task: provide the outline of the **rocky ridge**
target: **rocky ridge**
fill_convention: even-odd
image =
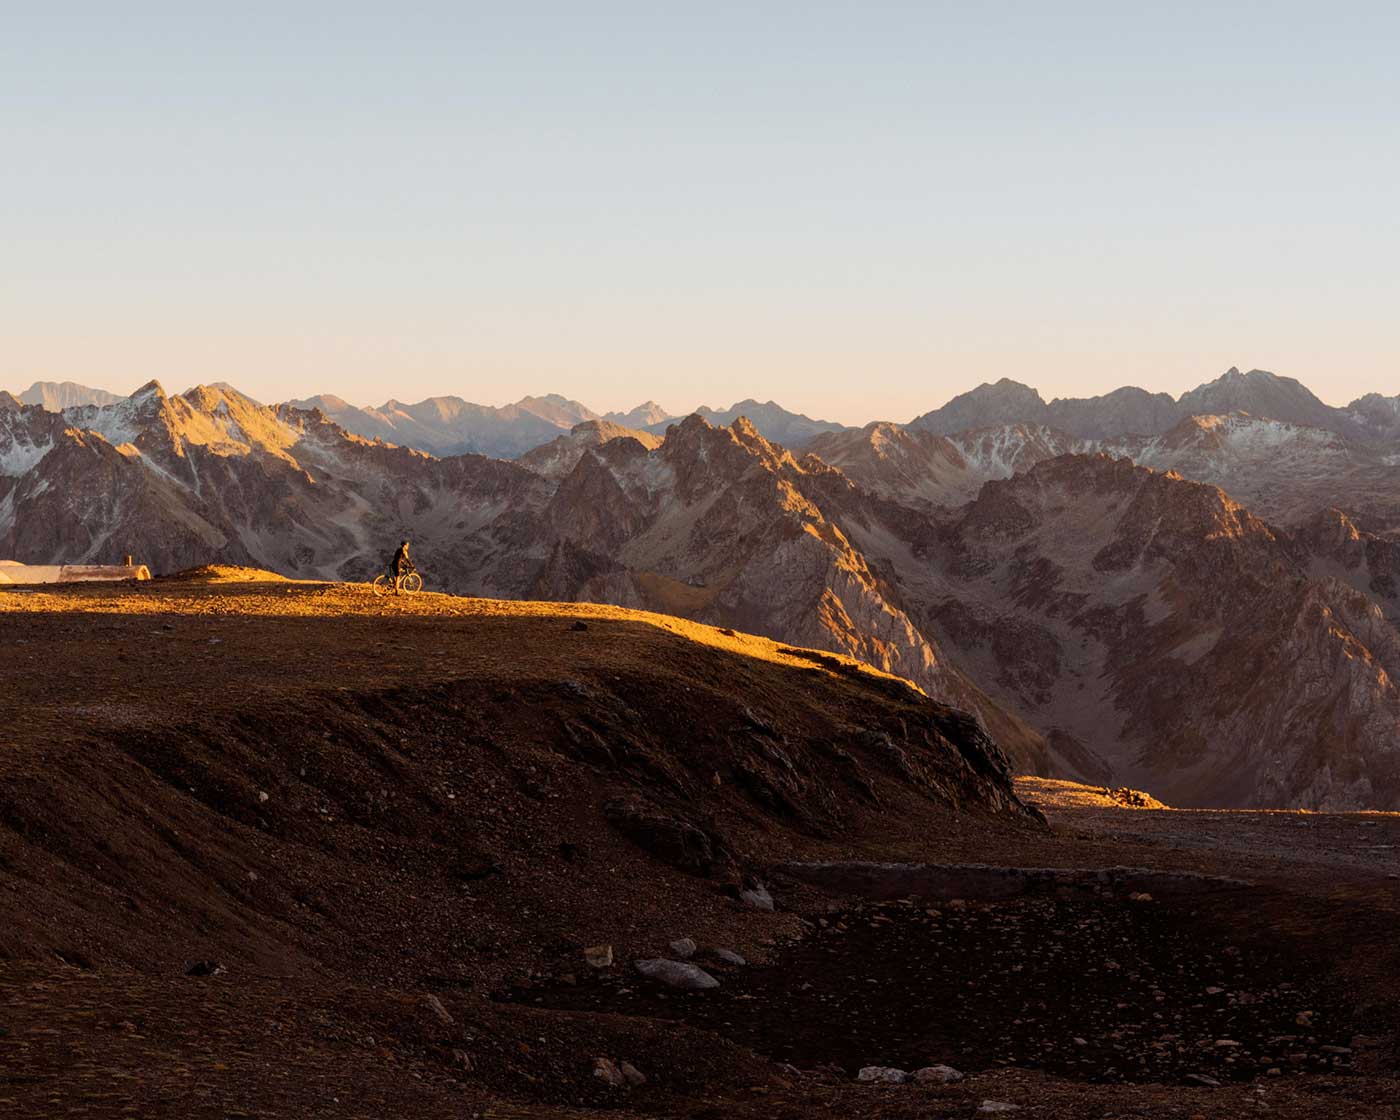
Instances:
[[[1371,394],[1340,408],[1326,405],[1298,380],[1255,369],[1245,373],[1232,366],[1225,374],[1174,399],[1165,393],[1152,394],[1135,387],[1125,387],[1095,398],[1060,398],[1047,403],[1035,389],[1007,378],[980,386],[911,421],[909,427],[947,436],[974,428],[1022,424],[1049,426],[1083,439],[1160,435],[1190,416],[1245,412],[1261,418],[1328,430],[1357,439],[1388,438],[1396,431],[1397,399]]]

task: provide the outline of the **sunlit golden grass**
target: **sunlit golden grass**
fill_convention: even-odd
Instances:
[[[890,680],[904,680],[849,657],[826,651],[805,651],[767,638],[658,613],[603,604],[486,599],[427,592],[411,595],[374,596],[369,584],[295,580],[257,569],[211,564],[147,583],[79,584],[9,591],[0,588],[0,613],[44,613],[110,615],[183,615],[199,617],[314,617],[463,620],[518,619],[614,620],[649,625],[702,645],[781,665],[833,671]],[[913,691],[922,692],[917,685],[904,681]]]
[[[1318,815],[1334,816],[1339,815],[1382,818],[1400,816],[1396,813],[1368,810],[1361,810],[1340,814],[1323,813],[1305,808],[1266,809],[1210,808],[1181,808],[1167,805],[1144,791],[1133,790],[1145,803],[1135,803],[1114,795],[1118,791],[1104,786],[1069,780],[1026,775],[1015,778],[1016,791],[1023,800],[1034,803],[1044,810],[1054,811],[1087,810],[1162,811],[1183,814],[1265,814],[1299,816]]]

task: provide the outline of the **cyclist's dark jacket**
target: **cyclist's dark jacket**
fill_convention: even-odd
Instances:
[[[408,550],[406,545],[400,545],[390,562],[389,569],[390,573],[396,576],[401,576],[412,567],[408,557]]]

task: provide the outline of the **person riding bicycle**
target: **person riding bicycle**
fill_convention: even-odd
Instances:
[[[388,574],[393,578],[395,593],[401,589],[403,577],[414,570],[414,566],[408,555],[409,549],[409,541],[403,540],[393,555],[388,567]]]

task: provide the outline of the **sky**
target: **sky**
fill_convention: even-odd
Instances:
[[[66,379],[125,393],[155,376],[170,390],[224,380],[265,401],[331,392],[361,405],[450,393],[489,405],[556,391],[606,411],[653,398],[674,412],[754,397],[845,423],[910,418],[981,382],[1012,376],[1052,396],[1086,396],[1130,383],[1177,394],[1236,365],[1298,377],[1332,404],[1372,391],[1400,394],[1400,65],[1400,5],[1385,3],[860,2],[514,3],[83,3],[5,4],[0,70],[0,387]]]

